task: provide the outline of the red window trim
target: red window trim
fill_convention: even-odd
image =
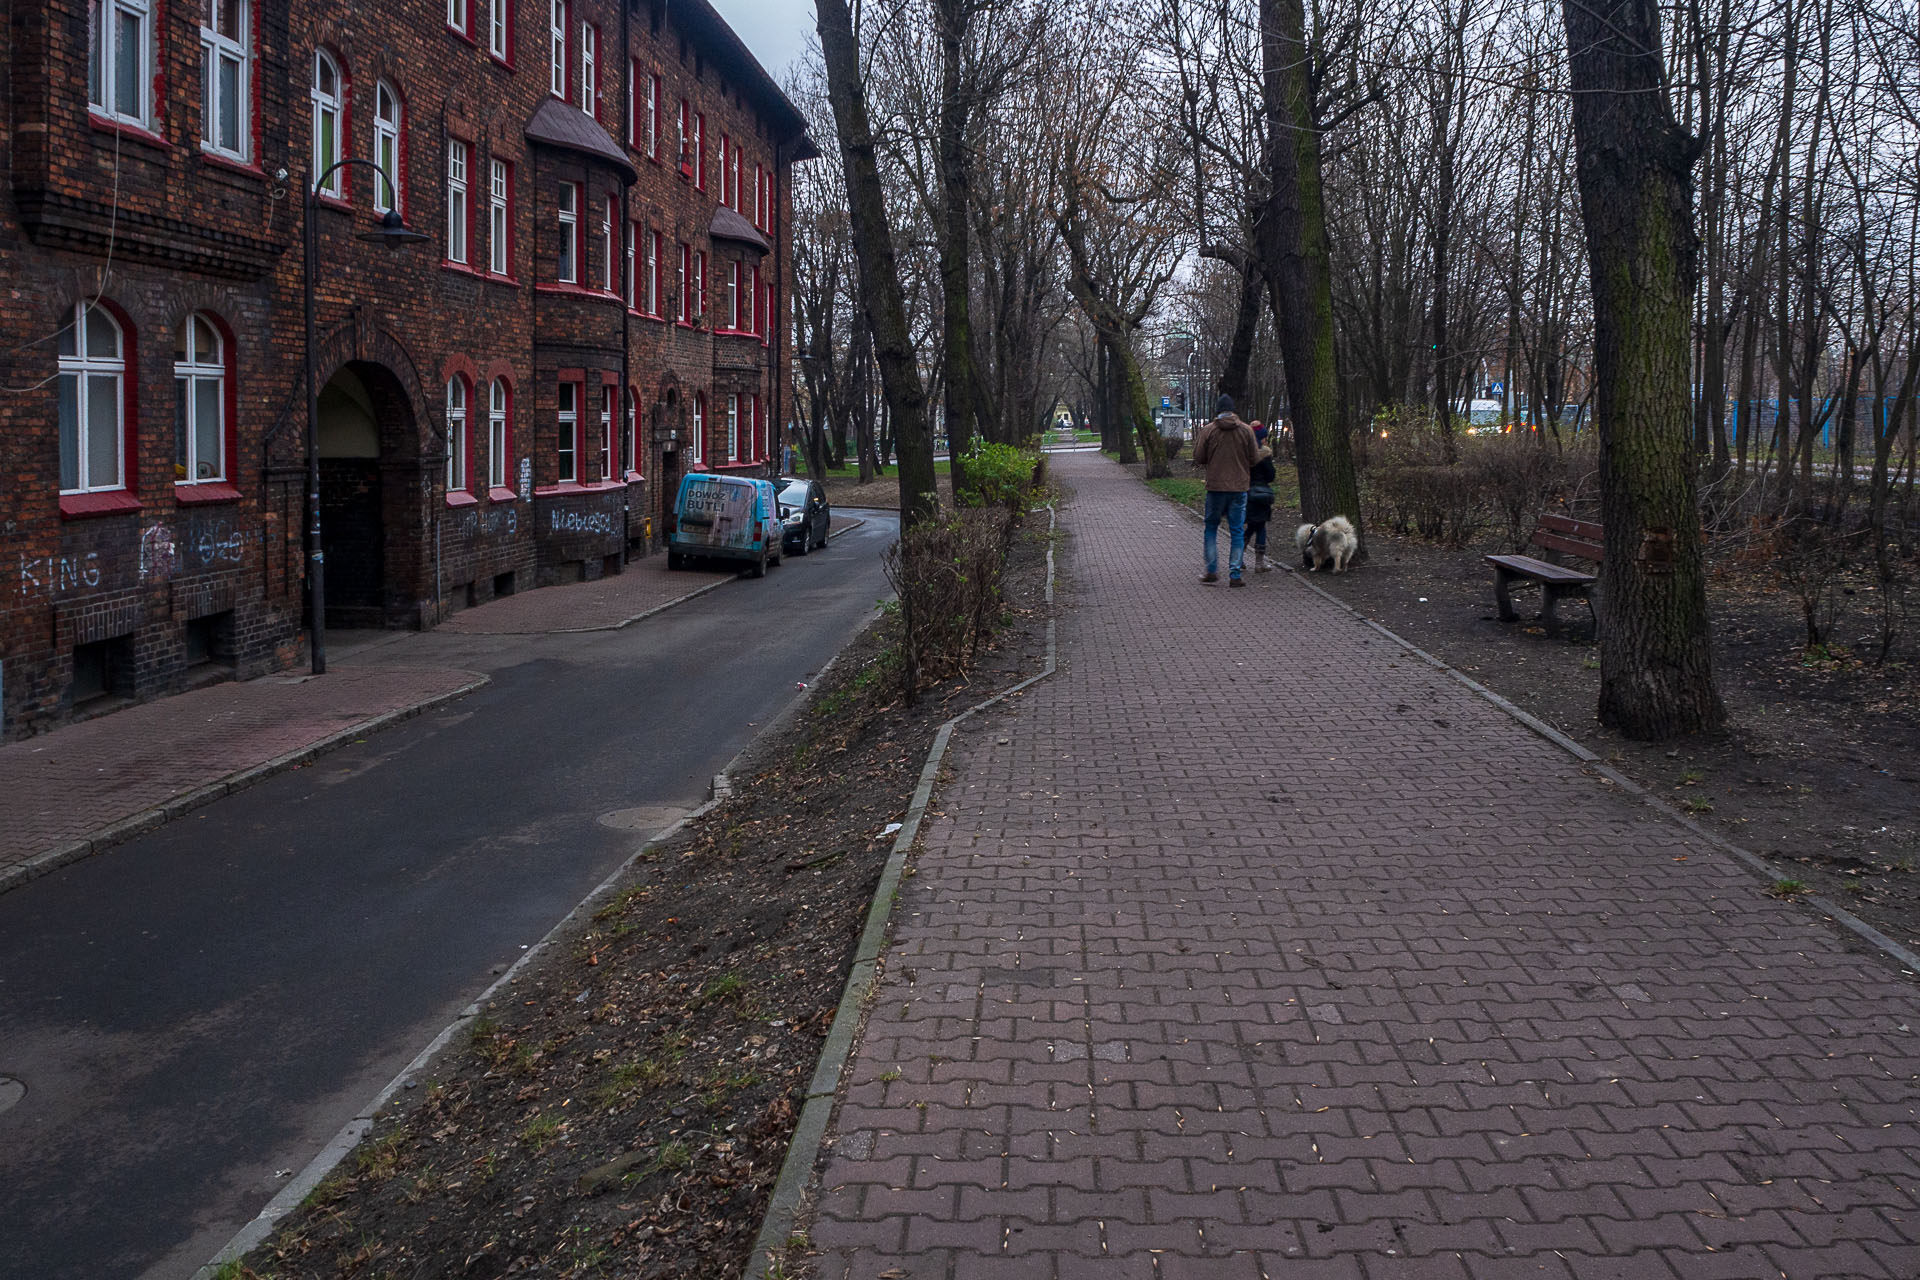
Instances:
[[[164,136],[154,131],[100,114],[90,108],[88,116],[89,125],[96,131],[120,135],[129,140],[164,151],[172,151],[173,145]]]
[[[475,226],[476,194],[480,185],[478,181],[480,167],[477,161],[479,150],[473,139],[449,132],[444,136],[443,159],[449,156],[452,144],[457,143],[465,148],[467,177],[465,184],[466,203],[464,237],[468,259],[463,263],[452,260],[447,254],[451,246],[443,243],[442,267],[473,275],[485,274],[474,261],[476,245]],[[443,164],[442,181],[443,197],[447,197],[450,180]],[[488,199],[490,204],[490,171],[487,176],[489,181]],[[509,210],[509,226],[512,220]],[[472,8],[468,14],[471,21]]]
[[[463,30],[451,23],[443,23],[443,29],[470,45],[477,45],[472,31],[475,26],[475,10],[488,0],[467,0],[467,29]]]
[[[491,47],[491,33],[489,29],[486,45],[487,55],[491,64],[512,73],[516,69],[515,56],[517,44],[517,0],[496,0],[503,5],[506,22],[506,53],[504,57],[494,54]],[[495,0],[479,0],[490,7]]]
[[[506,166],[506,258],[507,272],[495,275],[490,269],[492,249],[491,239],[492,163],[498,158],[488,154],[487,199],[489,207],[489,224],[488,269],[483,274],[494,281],[517,285],[518,277],[513,273],[517,246],[517,166],[512,160],[499,160]]]
[[[137,494],[127,490],[115,490],[95,493],[60,495],[60,513],[63,519],[90,518],[141,510],[144,505]]]
[[[238,441],[239,401],[237,390],[237,344],[234,331],[222,316],[210,309],[197,309],[181,319],[182,325],[195,315],[207,320],[218,332],[222,345],[222,405],[225,422],[225,437],[221,445],[226,480],[196,483],[175,481],[175,503],[194,504],[237,500],[241,496],[238,489],[239,461]]]
[[[694,121],[695,188],[702,191],[706,191],[706,161],[704,140],[705,113],[696,111]]]
[[[548,493],[567,486],[583,487],[585,432],[583,418],[587,411],[585,391],[586,371],[580,368],[561,368],[555,372],[556,408],[553,459],[557,478],[557,460],[559,455],[560,429],[557,389],[561,384],[571,384],[576,388],[573,433],[574,480],[569,481],[556,480],[555,484],[545,487]],[[536,485],[536,496],[542,492],[541,487]]]

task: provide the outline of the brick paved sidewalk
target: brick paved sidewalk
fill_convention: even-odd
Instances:
[[[1238,591],[1200,586],[1200,532],[1104,458],[1078,454],[1053,461],[1072,493],[1060,674],[956,739],[953,774],[894,912],[897,933],[832,1133],[811,1237],[825,1277],[1298,1280],[1310,1277],[1856,1278],[1920,1276],[1920,1131],[1915,1115],[1920,1000],[1911,979],[1798,906],[1769,900],[1752,872],[1647,806],[1585,777],[1575,761],[1280,572]]]
[[[335,669],[324,677],[279,676],[213,686],[126,709],[0,748],[0,890],[128,837],[173,815],[166,811],[197,804],[285,765],[334,739],[353,736],[485,683],[485,677],[467,670],[390,668]]]

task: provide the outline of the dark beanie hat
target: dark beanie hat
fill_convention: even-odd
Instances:
[[[1234,407],[1234,402],[1232,396],[1223,393],[1219,398],[1217,404],[1217,412],[1223,414],[1231,412]]]

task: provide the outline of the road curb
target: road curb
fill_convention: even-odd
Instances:
[[[664,842],[733,797],[731,776],[760,741],[784,727],[812,698],[820,682],[840,659],[836,653],[788,703],[709,781],[709,799],[649,837],[479,995],[431,1041],[298,1172],[209,1262],[194,1273],[193,1280],[214,1280],[219,1267],[242,1258],[267,1239],[282,1219],[299,1207],[309,1193],[349,1156],[371,1130],[380,1110],[411,1083],[427,1072],[462,1032],[468,1030],[495,995],[514,981],[536,956],[543,955],[568,927],[591,912],[650,849]]]
[[[1018,694],[1057,671],[1057,619],[1054,614],[1055,556],[1051,540],[1048,547],[1045,598],[1048,608],[1046,658],[1041,671],[952,717],[939,726],[871,902],[849,975],[821,1052],[757,1237],[743,1273],[743,1280],[778,1280],[784,1273],[783,1256],[837,1103],[839,1085],[852,1056],[864,1011],[877,982],[894,900],[954,730],[963,721]],[[1049,503],[1049,532],[1057,527],[1057,510]]]
[[[15,889],[54,870],[108,850],[128,840],[151,831],[217,799],[245,789],[345,745],[354,739],[389,728],[468,694],[490,683],[490,676],[468,672],[474,678],[461,687],[379,715],[263,763],[244,768],[103,827],[92,834],[45,851],[0,873],[0,894]]]
[[[1298,583],[1345,612],[1416,659],[1441,672],[1492,705],[1524,727],[1579,760],[1592,775],[1649,806],[1768,881],[1779,879],[1777,870],[1760,857],[1691,818],[1610,765],[1581,743],[1372,619],[1310,580],[1299,570],[1289,565],[1281,567]],[[1908,949],[1830,899],[1807,894],[1799,899],[1804,906],[1814,908],[1902,966],[1908,976],[1920,977],[1920,953]]]

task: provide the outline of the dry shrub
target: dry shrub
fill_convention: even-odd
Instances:
[[[909,693],[922,686],[962,674],[971,667],[1000,614],[1003,572],[1016,523],[1015,513],[1003,504],[948,512],[909,531],[886,552],[883,567],[901,605]]]
[[[1465,546],[1491,525],[1514,550],[1523,549],[1539,511],[1571,498],[1584,488],[1595,466],[1590,434],[1565,449],[1526,433],[1454,433],[1455,461],[1448,463],[1444,438],[1421,410],[1400,409],[1383,414],[1356,443],[1356,461],[1361,467],[1368,522],[1374,526],[1456,546]]]
[[[1805,514],[1784,517],[1771,529],[1772,566],[1779,580],[1799,605],[1805,628],[1805,646],[1811,652],[1825,645],[1838,616],[1838,580],[1851,552],[1861,543],[1865,530],[1849,530]]]

